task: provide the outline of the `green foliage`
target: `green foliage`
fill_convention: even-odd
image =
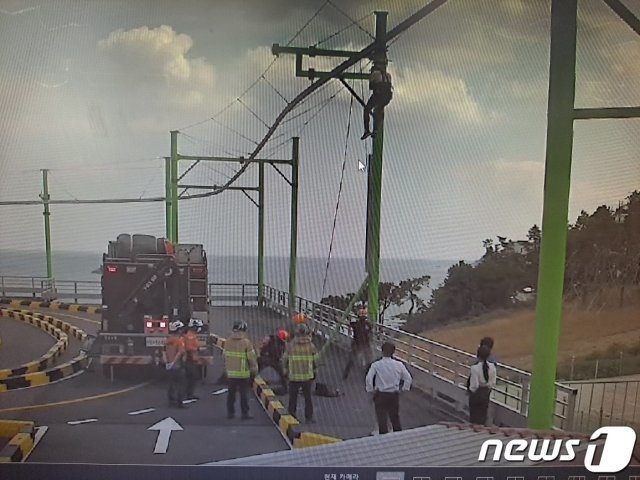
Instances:
[[[420,277],[404,280],[398,283],[384,282],[379,284],[379,307],[380,317],[383,318],[385,313],[391,305],[401,306],[408,302],[411,304],[409,314],[420,310],[425,307],[424,302],[417,294],[423,288],[429,286],[430,278],[429,274]],[[320,303],[345,311],[349,304],[355,295],[355,293],[350,293],[340,296],[329,296],[322,299]],[[361,296],[356,301],[352,313],[356,313],[359,308],[366,304],[368,292],[364,291]]]
[[[443,284],[433,292],[427,308],[410,319],[404,328],[413,332],[418,332],[427,328],[461,320],[501,308],[513,308],[516,303],[514,296],[526,287],[534,288],[537,284],[538,264],[542,232],[536,224],[527,231],[527,241],[514,242],[502,236],[497,236],[497,241],[485,239],[482,243],[486,253],[475,266],[462,262],[451,267]],[[568,297],[593,302],[598,296],[593,294],[614,287],[620,287],[619,306],[624,302],[624,287],[640,285],[640,192],[634,191],[615,210],[603,205],[590,214],[582,211],[574,225],[569,225],[565,288]]]

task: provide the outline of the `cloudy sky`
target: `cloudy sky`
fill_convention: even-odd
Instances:
[[[236,156],[249,154],[287,101],[310,83],[294,77],[294,58],[283,55],[260,77],[273,60],[269,45],[287,42],[325,5],[291,45],[357,49],[369,44],[374,27],[373,10],[388,9],[390,29],[425,3],[418,1],[339,1],[341,11],[322,0],[187,0],[183,1],[67,0],[30,1],[0,0],[0,200],[32,200],[40,194],[41,168],[50,169],[50,190],[54,199],[144,198],[163,195],[164,161],[160,158],[169,154],[169,130],[180,129],[179,151],[184,154]],[[499,235],[522,239],[532,224],[541,222],[546,125],[550,1],[537,0],[453,0],[400,37],[388,50],[396,92],[386,116],[382,220],[382,256],[395,258],[472,259],[482,254],[482,239]],[[372,146],[360,140],[363,112],[339,83],[333,81],[294,111],[260,155],[288,159],[291,136],[301,136],[299,255],[327,255],[344,159],[346,164],[333,255],[358,258],[364,256],[366,177],[357,168]],[[640,39],[599,0],[581,0],[579,12],[577,106],[640,105]],[[601,204],[614,204],[640,186],[640,120],[576,122],[570,219]],[[87,206],[53,206],[53,249],[99,252],[120,232],[164,234],[163,203]],[[239,192],[226,192],[211,198],[180,203],[180,240],[205,243],[210,252],[227,256],[256,253],[257,208]],[[0,207],[0,249],[43,249],[42,216],[40,206]],[[289,238],[289,187],[276,172],[267,171],[267,253],[287,254]],[[221,184],[239,167],[231,163],[199,165],[184,178],[190,184]],[[236,185],[253,186],[257,183],[257,166],[252,166]],[[317,68],[330,68],[331,61],[309,60]],[[640,14],[640,0],[626,0],[628,6]],[[354,89],[366,92],[363,82],[355,82]],[[345,15],[362,20],[356,28]]]

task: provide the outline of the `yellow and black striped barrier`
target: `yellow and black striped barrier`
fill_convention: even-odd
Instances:
[[[11,376],[7,378],[0,379],[0,392],[37,386],[45,385],[57,381],[75,374],[82,370],[85,366],[87,357],[83,352],[70,361],[52,368],[44,370]],[[21,315],[25,318],[30,317],[35,321],[46,323],[60,330],[66,334],[69,334],[82,341],[86,338],[86,333],[80,329],[70,324],[52,316],[25,310],[12,310],[2,309],[10,315],[12,314],[19,319]]]
[[[0,451],[0,463],[9,463],[22,462],[27,457],[34,447],[35,441],[35,425],[33,422],[23,421],[0,420],[0,436],[11,439]]]
[[[68,337],[62,330],[42,319],[23,313],[5,309],[0,309],[0,316],[12,318],[31,324],[52,335],[57,339],[56,343],[42,356],[38,360],[32,361],[15,368],[0,370],[0,379],[4,379],[44,370],[53,365],[56,358],[62,354],[68,346]]]
[[[97,306],[92,306],[69,303],[42,301],[20,300],[16,300],[8,298],[0,298],[0,305],[9,305],[13,308],[26,307],[33,309],[37,309],[44,308],[56,310],[66,310],[72,312],[84,312],[94,314],[98,314],[102,312],[102,308]]]

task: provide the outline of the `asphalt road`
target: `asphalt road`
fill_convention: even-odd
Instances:
[[[28,462],[156,464],[198,464],[289,449],[285,440],[254,397],[250,399],[251,410],[255,418],[247,421],[226,419],[226,394],[212,395],[225,386],[215,384],[222,371],[220,353],[216,351],[216,358],[203,384],[198,385],[199,400],[184,410],[167,408],[166,385],[161,371],[151,370],[148,374],[116,379],[113,383],[104,377],[100,367],[50,385],[6,392],[0,396],[0,418],[32,420],[48,429],[29,458]],[[354,369],[348,380],[343,381],[341,377],[347,354],[331,346],[317,379],[343,391],[345,395],[335,398],[313,397],[316,423],[301,426],[305,430],[346,439],[367,436],[376,428],[372,404],[364,389],[364,370]],[[249,336],[256,341],[284,324],[284,319],[274,314],[253,308],[230,308],[217,308],[212,311],[212,331],[224,337],[229,336],[234,320],[243,319],[249,323]],[[420,393],[412,391],[401,397],[401,417],[404,428],[428,425],[448,418],[430,407],[429,401]],[[95,333],[99,327],[99,315],[43,311],[79,327],[89,333]],[[153,453],[159,437],[165,435],[149,428],[166,419],[173,419],[181,430],[171,432],[166,453]],[[77,355],[80,343],[72,338],[67,355]],[[288,405],[288,397],[281,397],[282,404]],[[304,403],[302,397],[299,402],[300,413]],[[129,413],[150,410],[133,416]],[[262,373],[269,381],[269,372]]]
[[[106,379],[99,368],[50,385],[6,392],[0,398],[0,418],[34,420],[38,426],[49,427],[28,459],[29,462],[154,464],[197,464],[289,449],[288,445],[255,398],[251,397],[250,404],[254,420],[226,419],[226,394],[211,395],[224,387],[215,384],[221,373],[221,362],[219,357],[209,371],[204,384],[198,385],[197,393],[202,398],[183,410],[167,408],[166,384],[160,372],[154,372],[157,380],[150,382],[144,377],[118,379],[113,383]],[[82,313],[68,314],[41,310],[46,313],[56,316],[91,333],[97,331],[99,316]],[[172,418],[182,429],[171,432],[166,453],[153,453],[160,432],[148,429],[166,418]],[[154,411],[132,415],[128,413],[150,409]],[[79,342],[71,348],[77,354]],[[92,420],[86,423],[74,423],[86,420]]]
[[[56,339],[51,335],[35,326],[28,324],[16,319],[0,316],[0,338],[2,338],[2,343],[0,346],[0,369],[15,368],[29,362],[37,360],[43,355],[56,343]]]

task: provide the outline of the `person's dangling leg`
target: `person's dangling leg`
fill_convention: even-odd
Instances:
[[[370,124],[370,117],[372,114],[373,108],[375,104],[376,100],[373,94],[369,99],[364,108],[364,133],[361,139],[363,140],[371,135]]]

